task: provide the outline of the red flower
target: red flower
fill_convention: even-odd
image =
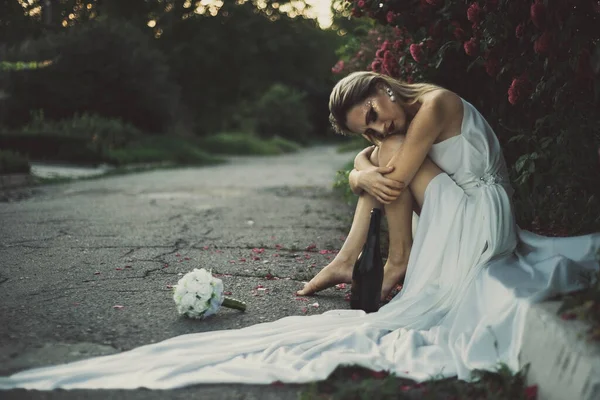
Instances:
[[[516,28],[515,33],[516,38],[522,38],[524,35],[525,29],[525,25],[524,23],[520,23]]]
[[[393,11],[388,11],[388,13],[386,15],[386,19],[389,24],[393,23],[394,19],[395,19],[395,15]]]
[[[466,34],[465,32],[458,21],[452,21],[452,24],[455,28],[453,34],[456,39],[457,40],[462,41],[466,38]]]
[[[534,43],[534,49],[535,53],[542,55],[547,54],[550,52],[551,43],[552,41],[552,37],[549,31],[545,31]]]
[[[484,65],[485,69],[489,76],[494,77],[497,75],[500,69],[498,59],[494,56],[490,56],[486,61]]]
[[[376,60],[372,62],[370,68],[371,66],[371,70],[375,72],[380,72],[381,66],[381,61],[377,60]]]
[[[331,72],[332,72],[335,74],[339,74],[344,68],[344,60],[340,60],[331,68]]]
[[[388,40],[385,40],[382,44],[381,49],[385,51],[390,49],[389,48],[390,44]]]
[[[523,97],[529,95],[529,86],[527,78],[524,76],[520,76],[522,77],[514,78],[509,88],[508,93],[508,98],[509,102],[513,105],[517,104]]]
[[[477,38],[471,38],[470,40],[464,43],[464,49],[466,54],[470,56],[474,56],[477,55],[479,45],[476,39]]]
[[[411,44],[409,49],[412,56],[415,61],[418,62],[422,61],[423,51],[422,47],[424,46],[421,44]]]
[[[393,44],[393,49],[398,50],[403,47],[403,41],[399,40],[396,40]]]
[[[481,9],[478,3],[472,3],[470,7],[468,8],[467,12],[467,16],[468,20],[474,24],[479,23],[481,19]]]
[[[538,0],[530,6],[530,16],[533,23],[538,29],[543,29],[546,19],[546,9],[544,5]]]
[[[537,385],[534,385],[526,387],[524,392],[526,400],[536,400],[537,398],[538,391],[538,387]]]
[[[375,54],[376,58],[382,59],[384,55],[385,50],[381,48],[377,50]]]
[[[358,7],[360,8],[364,8],[365,6],[365,1],[363,0],[359,0],[357,4]]]

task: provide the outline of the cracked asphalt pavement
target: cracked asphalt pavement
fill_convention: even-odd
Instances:
[[[292,315],[314,314],[337,308],[348,308],[344,290],[330,289],[306,301],[298,300],[294,293],[336,254],[343,241],[353,211],[332,194],[334,174],[352,155],[335,153],[335,147],[315,147],[295,154],[272,157],[234,157],[226,164],[208,167],[164,170],[36,187],[34,196],[17,202],[0,204],[0,374],[5,375],[27,368],[60,363],[127,350],[183,334],[243,327]],[[17,390],[1,392],[2,398],[55,399],[182,399],[192,397],[207,399],[295,399],[303,386],[223,385],[199,385],[170,391],[58,390],[47,392]],[[205,321],[188,320],[177,315],[170,288],[182,275],[196,267],[210,269],[224,280],[225,291],[248,304],[246,313],[225,309]]]

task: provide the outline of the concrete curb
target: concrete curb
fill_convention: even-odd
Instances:
[[[13,188],[25,186],[30,185],[33,181],[33,176],[28,173],[20,173],[18,174],[0,174],[0,190]]]
[[[592,400],[600,398],[600,344],[586,341],[585,334],[589,326],[579,320],[564,321],[556,314],[562,302],[556,301],[534,304],[528,311],[519,362],[523,366],[529,363],[530,367],[527,379],[529,385],[538,385],[538,400]]]

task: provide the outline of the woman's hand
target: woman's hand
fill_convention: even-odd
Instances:
[[[394,170],[394,167],[377,167],[373,166],[358,172],[357,177],[357,183],[359,187],[374,197],[380,202],[384,204],[389,204],[398,198],[405,187],[404,183],[387,178],[383,175],[388,174]]]

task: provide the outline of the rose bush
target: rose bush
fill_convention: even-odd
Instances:
[[[453,90],[476,106],[486,117],[497,133],[511,169],[512,182],[516,189],[515,200],[518,223],[521,227],[550,235],[566,235],[600,230],[600,164],[597,150],[600,146],[600,32],[600,0],[539,0],[529,1],[495,0],[361,0],[347,2],[346,12],[355,18],[366,18],[376,21],[375,27],[357,43],[351,41],[340,52],[342,61],[333,72],[341,74],[363,69],[373,70],[408,81],[429,81]]]

